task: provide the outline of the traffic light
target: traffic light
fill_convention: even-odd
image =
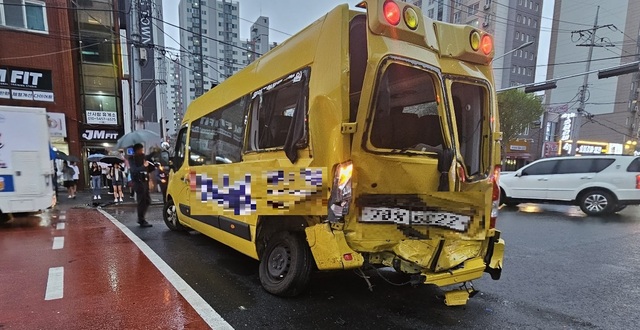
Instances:
[[[554,89],[557,87],[556,82],[557,81],[549,81],[551,82],[547,82],[533,85],[525,87],[524,92],[527,93],[531,93],[539,91],[542,91],[550,89]]]
[[[622,65],[612,68],[600,70],[598,72],[598,78],[601,79],[617,76],[625,74],[632,73],[640,71],[640,62],[635,62],[631,63]]]

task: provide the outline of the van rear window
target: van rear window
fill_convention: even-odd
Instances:
[[[429,72],[410,66],[392,63],[386,69],[379,83],[372,127],[370,137],[371,144],[377,148],[390,149],[394,152],[403,152],[408,150],[438,152],[442,150],[443,138],[433,77]]]

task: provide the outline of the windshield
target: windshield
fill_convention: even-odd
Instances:
[[[434,84],[435,76],[427,71],[416,67],[398,63],[391,63],[386,68],[379,82],[378,87],[370,136],[370,143],[374,148],[385,149],[391,149],[391,152],[419,151],[426,152],[441,152],[443,140],[438,107],[439,98]]]

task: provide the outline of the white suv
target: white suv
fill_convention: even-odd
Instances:
[[[534,202],[579,205],[583,212],[589,215],[597,215],[608,214],[620,211],[628,205],[640,205],[640,157],[609,155],[597,155],[599,156],[560,157],[541,159],[531,163],[515,172],[503,172],[500,177],[501,201],[507,205],[515,205],[522,202]]]

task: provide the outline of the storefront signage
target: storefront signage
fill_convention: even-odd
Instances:
[[[525,151],[527,150],[527,146],[521,145],[510,145],[509,149],[513,151]]]
[[[120,138],[121,134],[119,131],[106,129],[84,129],[81,134],[81,139],[84,141],[93,141],[97,140],[104,141],[116,141]]]
[[[110,111],[98,111],[86,110],[87,122],[89,124],[96,124],[117,125],[118,123],[118,117],[116,112]]]
[[[608,143],[601,142],[581,141],[577,141],[575,153],[577,155],[591,155],[608,154]],[[570,155],[572,148],[572,141],[562,141],[562,155]]]
[[[561,141],[565,141],[571,139],[571,134],[573,119],[576,115],[575,113],[566,113],[561,115],[562,120],[563,118],[563,123],[561,129],[561,135],[560,139]]]
[[[67,137],[66,123],[65,118],[65,113],[53,113],[47,112],[47,116],[49,129],[49,136],[54,137]]]
[[[543,149],[543,157],[549,157],[554,156],[558,154],[558,148],[559,146],[557,142],[551,142],[547,141],[549,142],[544,142]]]
[[[0,65],[0,98],[6,99],[25,100],[47,102],[54,102],[54,95],[52,85],[51,71],[29,68],[5,67]]]

